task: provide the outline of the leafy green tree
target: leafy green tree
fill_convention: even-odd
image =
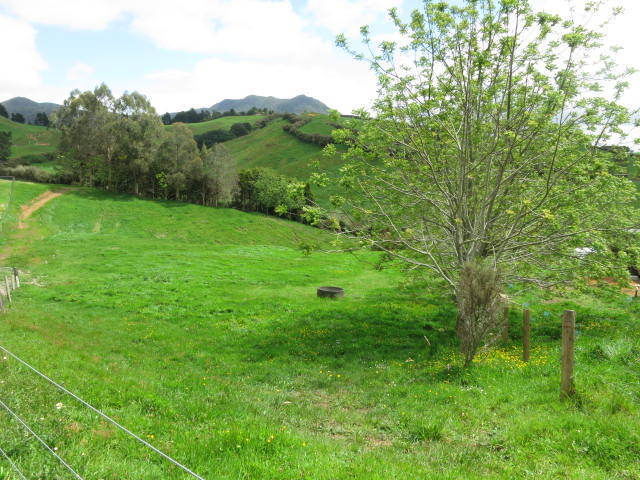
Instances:
[[[169,125],[173,123],[172,118],[169,112],[166,112],[162,117],[161,119],[163,124],[165,125]]]
[[[194,137],[199,147],[205,146],[210,147],[215,144],[231,140],[236,136],[229,131],[222,129],[216,129],[200,134],[194,136]]]
[[[0,116],[7,118],[9,118],[9,115],[6,109],[3,104],[0,103]]]
[[[12,136],[11,132],[0,132],[0,161],[6,161],[9,159],[11,152],[11,148],[12,142],[11,140]]]
[[[20,113],[14,112],[12,113],[11,114],[11,120],[17,123],[21,123],[24,124],[25,122],[25,117]]]
[[[152,164],[151,168],[155,173],[155,177],[162,175],[166,182],[166,187],[162,193],[165,199],[170,198],[171,193],[176,200],[182,200],[182,195],[187,184],[187,179],[184,172],[189,164],[199,157],[198,149],[191,130],[185,125],[174,125],[172,128],[165,132]]]
[[[416,268],[434,271],[450,288],[459,303],[458,332],[466,364],[470,363],[479,348],[495,339],[500,325],[497,306],[508,282],[528,281],[543,286],[589,275],[624,274],[626,258],[610,245],[637,222],[636,190],[629,180],[611,173],[611,163],[597,147],[622,130],[620,126],[631,119],[628,111],[616,103],[628,85],[625,79],[629,72],[616,70],[610,59],[597,56],[600,35],[570,20],[532,10],[527,0],[464,0],[459,7],[439,1],[428,0],[405,22],[394,9],[390,12],[400,40],[374,46],[368,28],[361,29],[363,43],[374,53],[370,57],[353,50],[342,35],[336,43],[370,64],[378,76],[379,94],[371,113],[358,112],[365,120],[356,127],[334,131],[334,138],[349,145],[339,182],[344,192],[332,199],[348,224],[346,233]],[[590,255],[575,255],[579,246],[593,249]]]
[[[237,188],[238,178],[235,161],[224,146],[220,145],[215,145],[210,149],[203,149],[202,156],[204,174],[203,176],[210,199],[210,203],[216,206],[225,205],[229,205],[232,201]]]
[[[251,132],[252,128],[251,124],[247,122],[241,122],[233,124],[230,128],[230,132],[236,137],[238,137],[246,135]]]
[[[34,121],[34,125],[47,127],[50,125],[50,121],[46,113],[44,112],[40,112],[38,113],[37,113]]]
[[[76,176],[81,184],[91,186],[100,185],[104,178],[112,175],[113,165],[118,137],[114,112],[115,99],[107,86],[103,84],[90,91],[81,92],[75,89],[55,113],[55,124],[61,132],[61,139],[59,148],[62,155],[61,163],[64,170]]]
[[[155,111],[146,97],[136,92],[123,94],[120,98],[115,98],[107,86],[103,84],[91,91],[82,92],[74,91],[55,115],[56,124],[61,132],[60,150],[63,157],[63,166],[66,172],[77,176],[82,184],[105,187],[110,190],[140,193],[140,186],[154,156],[161,137],[161,124]]]

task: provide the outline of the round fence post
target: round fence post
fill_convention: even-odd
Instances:
[[[574,374],[574,352],[575,330],[576,312],[572,310],[566,310],[563,314],[562,333],[562,348],[561,371],[561,398],[567,398],[575,395]]]
[[[530,333],[531,329],[530,322],[530,317],[531,317],[529,308],[523,311],[523,324],[522,328],[523,340],[523,345],[522,358],[524,362],[528,362],[530,359]]]
[[[509,306],[505,305],[503,310],[502,341],[506,343],[509,339]]]

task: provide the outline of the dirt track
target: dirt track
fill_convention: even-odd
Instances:
[[[64,193],[70,189],[63,189],[56,191],[49,191],[45,192],[32,201],[30,204],[22,206],[21,209],[21,213],[19,219],[18,228],[22,229],[26,228],[26,224],[24,222],[35,212],[41,208],[45,205],[50,201],[64,194]]]

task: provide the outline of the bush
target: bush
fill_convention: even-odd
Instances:
[[[240,122],[242,123],[237,123],[233,124],[230,128],[230,132],[236,137],[240,137],[246,135],[252,131],[252,126],[250,123],[246,122]]]
[[[55,153],[49,152],[51,153],[35,154],[31,154],[27,155],[17,158],[8,160],[6,164],[8,166],[13,167],[21,165],[29,165],[47,162],[53,161],[56,157]]]
[[[332,143],[332,137],[328,135],[312,134],[305,133],[300,130],[302,127],[311,121],[311,117],[300,117],[290,114],[286,114],[282,117],[292,123],[283,126],[284,131],[294,136],[305,143],[309,143],[324,147],[330,143]]]
[[[0,176],[11,176],[17,178],[15,179],[42,183],[72,184],[73,180],[72,175],[55,172],[50,172],[34,166],[19,165],[15,167],[4,166],[0,167]]]
[[[200,134],[194,136],[194,138],[200,148],[204,146],[210,147],[215,144],[224,142],[235,138],[235,135],[229,131],[221,129],[217,129]]]

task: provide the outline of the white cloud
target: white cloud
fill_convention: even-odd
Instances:
[[[370,24],[377,20],[382,14],[387,12],[391,7],[398,7],[403,3],[402,0],[308,0],[307,5],[307,10],[318,24],[328,29],[334,34],[343,33],[351,36],[357,34],[361,26]]]
[[[240,61],[232,61],[212,58],[199,62],[192,71],[170,70],[155,73],[148,76],[141,90],[149,96],[159,112],[184,109],[191,107],[205,107],[210,106],[223,98],[241,98],[249,94],[266,95],[285,97],[301,94],[313,96],[345,113],[349,113],[352,109],[368,105],[375,94],[375,79],[364,64],[354,62],[349,59],[338,57],[338,61],[319,61],[315,64],[310,64],[303,68],[294,63],[250,60]]]
[[[105,28],[123,12],[122,2],[118,0],[60,0],[56,1],[46,0],[0,0],[0,5],[5,5],[15,14],[25,20],[34,23],[67,27],[73,29],[100,30]]]
[[[77,62],[67,71],[67,79],[73,82],[84,82],[90,78],[94,72],[94,68],[86,63],[81,62]]]
[[[5,100],[10,97],[15,96],[20,92],[33,92],[41,86],[41,71],[46,68],[46,64],[36,48],[36,30],[25,22],[8,17],[0,14],[0,45],[4,45],[0,50],[0,63],[3,67],[3,73],[0,77],[0,100]]]

